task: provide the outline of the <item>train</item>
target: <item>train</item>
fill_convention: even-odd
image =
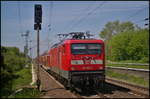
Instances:
[[[89,37],[89,34],[80,32],[74,32],[67,34],[63,34],[63,36],[70,35],[68,34],[72,35],[72,38],[68,39],[61,40],[61,42],[55,44],[46,52],[41,55],[40,54],[39,61],[40,65],[42,66],[53,75],[53,76],[64,84],[66,88],[71,88],[74,86],[79,86],[83,88],[87,88],[90,87],[94,88],[103,87],[105,82],[105,48],[103,40],[96,39],[92,38]]]

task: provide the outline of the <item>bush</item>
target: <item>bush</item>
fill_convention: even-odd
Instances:
[[[15,73],[15,75],[19,76],[15,79],[13,81],[12,89],[15,90],[21,88],[23,86],[28,85],[31,81],[32,77],[31,74],[32,76],[30,69],[29,68],[25,68]]]
[[[17,78],[17,75],[15,75],[16,72],[21,70],[21,68],[22,70],[25,64],[25,55],[21,52],[20,52],[18,48],[14,47],[7,47],[1,46],[1,61],[2,59],[1,66],[1,72],[0,77],[1,75],[1,83],[0,96],[5,98],[6,97],[12,93],[13,91],[12,87],[13,81],[13,80]]]
[[[112,52],[107,56],[110,56],[110,59],[114,61],[130,60],[134,60],[137,61],[141,60],[141,62],[150,62],[148,61],[149,59],[149,30],[147,29],[143,29],[139,30],[131,31],[120,33],[112,37],[112,38],[108,44],[109,46],[109,51],[107,52]]]
[[[148,57],[144,57],[140,60],[138,61],[141,63],[149,63],[149,58]]]

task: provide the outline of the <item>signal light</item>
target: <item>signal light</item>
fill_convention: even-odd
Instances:
[[[34,30],[37,30],[38,27],[40,31],[41,29],[41,24],[34,24]]]
[[[71,67],[71,70],[75,70],[75,68],[73,67]]]
[[[101,65],[99,68],[100,70],[104,68],[102,67]]]
[[[37,24],[42,23],[42,6],[40,5],[35,5],[35,17],[34,15],[35,18],[34,19],[35,23],[39,23]]]
[[[144,20],[149,20],[149,18],[145,18]]]

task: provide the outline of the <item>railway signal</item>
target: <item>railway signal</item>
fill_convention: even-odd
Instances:
[[[40,53],[39,44],[39,30],[41,30],[42,16],[42,5],[38,4],[37,3],[34,7],[35,11],[34,22],[34,30],[37,30],[37,88],[40,89],[40,82],[39,75],[40,77],[39,70],[39,51]]]
[[[35,23],[42,23],[42,6],[41,5],[37,5],[36,3],[35,8],[35,20],[34,18]]]
[[[149,18],[145,18],[144,20],[149,20]]]
[[[35,7],[34,21],[35,22],[34,26],[34,30],[39,30],[37,29],[41,30],[42,16],[42,6],[38,4],[36,4]]]

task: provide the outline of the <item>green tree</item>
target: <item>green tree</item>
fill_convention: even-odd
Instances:
[[[105,45],[106,53],[106,58],[109,59],[109,57],[111,54],[111,46],[109,46],[110,41],[112,38],[114,36],[120,33],[125,32],[137,30],[141,29],[138,27],[139,26],[133,24],[133,23],[129,21],[123,22],[119,22],[118,20],[113,22],[108,22],[100,33],[100,37],[103,38],[106,46]]]
[[[100,33],[100,37],[105,39],[106,40],[110,40],[111,39],[113,35],[123,32],[131,30],[131,31],[135,29],[135,27],[133,23],[131,22],[126,21],[128,22],[122,22],[122,23],[117,20],[117,21],[112,22],[108,22],[105,26],[105,28],[103,28],[103,29]]]
[[[118,34],[113,37],[112,38],[109,44],[110,49],[111,47],[110,51],[111,49],[111,55],[110,53],[111,57],[109,57],[113,60],[128,60],[129,56],[127,48],[128,47],[133,35],[131,32],[125,32]]]
[[[13,80],[18,76],[14,73],[20,70],[24,67],[25,63],[25,57],[24,57],[25,55],[21,52],[20,52],[18,48],[14,47],[7,47],[1,46],[1,70],[0,77],[1,75],[1,80],[0,84],[1,82],[0,96],[5,97],[7,97],[12,91],[12,84]]]
[[[108,45],[111,49],[111,53],[109,59],[114,60],[112,61],[128,60],[133,60],[143,62],[149,62],[149,30],[147,29],[142,29],[140,30],[128,31],[120,33],[114,36],[113,36]]]
[[[132,60],[141,60],[141,62],[149,62],[149,30],[147,29],[142,29],[138,31],[136,31],[134,32],[134,36],[132,38],[131,42],[129,44],[128,48],[128,52]]]

